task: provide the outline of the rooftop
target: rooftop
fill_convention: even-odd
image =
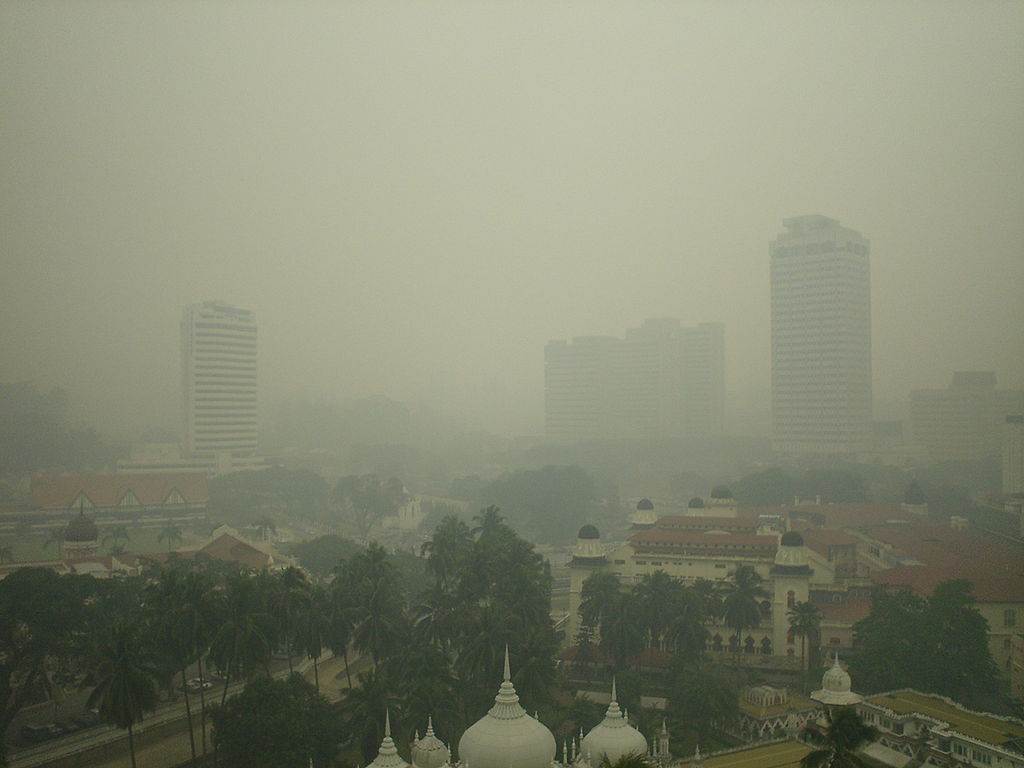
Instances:
[[[941,697],[912,691],[897,691],[869,697],[867,703],[886,708],[900,714],[918,713],[948,723],[951,728],[966,736],[1000,746],[1012,740],[1024,738],[1024,723],[1004,720],[992,714],[972,712],[955,705]]]
[[[61,474],[41,474],[33,476],[31,482],[31,495],[34,506],[40,509],[65,509],[77,507],[79,496],[83,494],[87,498],[86,506],[105,507],[119,506],[130,491],[140,505],[163,505],[175,490],[188,504],[206,504],[208,500],[207,476],[201,473],[107,474],[85,474],[65,473]]]
[[[759,550],[763,553],[774,554],[778,542],[775,536],[764,536],[742,533],[716,533],[707,531],[656,529],[635,532],[630,539],[630,543],[636,548],[688,547],[696,549],[721,550]]]
[[[795,741],[786,741],[780,743],[740,750],[735,752],[705,759],[703,764],[708,768],[799,768],[801,759],[811,751],[810,747]],[[682,765],[687,765],[690,761],[684,761]]]

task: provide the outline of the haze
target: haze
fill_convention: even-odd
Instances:
[[[471,426],[521,435],[543,432],[543,346],[550,338],[619,333],[653,315],[726,323],[730,432],[767,430],[769,356],[768,247],[785,217],[815,212],[834,217],[871,239],[875,416],[902,416],[910,388],[945,385],[952,369],[995,369],[1002,386],[1024,385],[1024,3],[389,4],[8,2],[0,8],[0,260],[0,378],[64,386],[81,412],[121,437],[153,425],[177,429],[181,403],[178,324],[183,305],[216,297],[260,313],[262,398],[345,398],[382,394],[456,413]]]

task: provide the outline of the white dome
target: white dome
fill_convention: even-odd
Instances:
[[[511,682],[508,652],[506,647],[504,678],[493,706],[487,714],[467,729],[460,740],[458,751],[460,761],[472,768],[550,768],[556,752],[554,736],[544,725],[526,713],[519,703],[519,699]]]
[[[643,735],[629,724],[620,709],[616,699],[616,687],[613,679],[611,701],[604,720],[592,729],[582,741],[581,751],[596,762],[600,762],[606,757],[613,762],[624,756],[632,754],[647,755],[648,745]]]
[[[432,720],[428,719],[428,725],[425,736],[421,739],[416,740],[413,744],[411,752],[412,764],[415,768],[440,768],[447,764],[450,756],[448,750],[440,739],[435,736],[432,726]]]
[[[824,704],[829,705],[844,706],[859,703],[863,698],[857,694],[852,692],[851,687],[852,683],[850,675],[841,667],[836,653],[833,666],[824,673],[822,680],[822,689],[812,693],[811,698]]]
[[[377,757],[371,762],[367,768],[410,768],[409,764],[404,761],[398,754],[397,749],[391,737],[390,722],[389,713],[386,713],[385,730],[385,735],[378,753]]]

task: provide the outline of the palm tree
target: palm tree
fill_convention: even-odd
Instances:
[[[328,646],[336,656],[341,655],[345,663],[345,671],[349,689],[353,687],[349,667],[348,650],[352,640],[354,630],[353,619],[353,611],[349,598],[348,586],[342,583],[340,579],[335,579],[330,586],[327,603],[328,621],[327,636],[326,641]]]
[[[343,711],[346,716],[347,731],[356,739],[364,762],[369,763],[375,757],[383,735],[383,731],[380,713],[387,710],[394,703],[383,675],[374,671],[359,674],[359,686],[349,689],[345,694]]]
[[[804,768],[868,768],[870,764],[855,753],[863,746],[876,740],[878,736],[877,730],[863,722],[853,707],[842,707],[833,709],[826,709],[828,726],[822,747],[809,753],[802,758],[800,765]]]
[[[352,612],[354,630],[353,639],[356,648],[371,654],[375,668],[392,647],[401,629],[403,618],[404,602],[398,577],[384,550],[379,544],[371,543],[367,549],[353,558],[344,570],[348,583],[353,591]]]
[[[127,730],[132,768],[136,768],[136,762],[133,729],[135,724],[142,719],[144,712],[152,710],[158,700],[153,665],[140,651],[140,644],[133,629],[124,624],[117,624],[110,635],[100,646],[96,685],[88,698],[87,707],[98,709],[100,716],[105,722]]]
[[[817,607],[809,601],[795,603],[787,612],[790,628],[793,634],[801,638],[801,667],[806,669],[805,656],[806,638],[811,637],[816,637],[820,629],[821,615]]]
[[[287,654],[289,672],[293,671],[292,659],[294,646],[297,638],[298,615],[304,604],[308,602],[310,595],[310,584],[303,572],[292,566],[276,575],[270,598],[271,609],[277,619],[279,639],[284,642]]]
[[[262,610],[261,597],[253,580],[243,575],[238,575],[229,580],[226,586],[224,618],[211,643],[210,656],[225,675],[221,701],[222,707],[226,699],[228,689],[233,675],[249,677],[258,669],[267,669],[270,655],[269,630],[269,617]]]
[[[609,571],[598,571],[585,580],[582,586],[579,611],[582,623],[593,628],[600,627],[606,616],[618,603],[618,597],[621,590],[621,581],[617,575]]]
[[[447,590],[462,560],[471,548],[473,540],[470,528],[455,515],[447,515],[436,527],[430,540],[421,545],[421,555],[426,556],[428,568],[432,571],[442,590]]]
[[[130,539],[130,535],[126,527],[122,525],[118,525],[111,529],[108,533],[103,536],[102,542],[105,544],[112,542],[110,549],[112,554],[121,554],[124,550],[123,543]]]
[[[482,537],[486,537],[494,533],[504,525],[505,518],[500,513],[500,508],[495,505],[490,505],[472,518],[476,524],[471,530],[474,535],[478,534]]]
[[[723,614],[726,626],[736,631],[736,642],[737,660],[743,644],[742,630],[759,626],[761,617],[760,601],[768,599],[768,593],[762,585],[762,578],[751,566],[740,565],[730,575],[730,579],[722,584],[723,600]]]
[[[182,571],[175,568],[163,568],[155,581],[149,585],[148,590],[152,599],[147,605],[150,609],[153,635],[159,646],[161,656],[180,673],[181,684],[184,695],[192,761],[194,766],[197,754],[186,668],[193,659],[193,647],[190,639],[185,615],[187,610],[184,602],[185,582]]]
[[[322,654],[327,638],[329,627],[328,623],[329,617],[326,609],[327,597],[325,590],[321,587],[315,587],[303,604],[299,632],[300,646],[304,652],[313,662],[315,685],[318,694],[320,689],[319,685],[318,660]]]
[[[640,582],[633,587],[633,594],[638,604],[638,610],[642,618],[643,625],[649,634],[649,643],[651,647],[659,647],[670,620],[672,606],[676,601],[682,585],[661,569],[651,574],[642,575]]]
[[[180,545],[183,539],[182,532],[178,526],[172,523],[168,523],[161,530],[158,535],[158,542],[167,542],[168,552],[171,552],[174,545]]]
[[[209,645],[216,628],[216,616],[220,613],[217,609],[213,583],[206,573],[199,571],[190,571],[185,576],[181,587],[180,626],[191,655],[196,660],[200,685],[199,689],[201,714],[200,720],[202,752],[205,757],[207,749],[206,738],[206,712],[204,660],[209,650]]]

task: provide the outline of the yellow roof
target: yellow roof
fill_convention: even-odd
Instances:
[[[788,741],[761,747],[756,747],[735,752],[725,755],[709,758],[705,762],[706,768],[799,768],[800,760],[812,750],[806,745],[793,741]]]
[[[949,724],[951,728],[965,735],[991,744],[1000,745],[1014,738],[1024,738],[1024,724],[1003,721],[992,715],[967,712],[952,705],[937,696],[908,691],[871,696],[867,701],[874,705],[884,707],[900,714],[917,712]]]

